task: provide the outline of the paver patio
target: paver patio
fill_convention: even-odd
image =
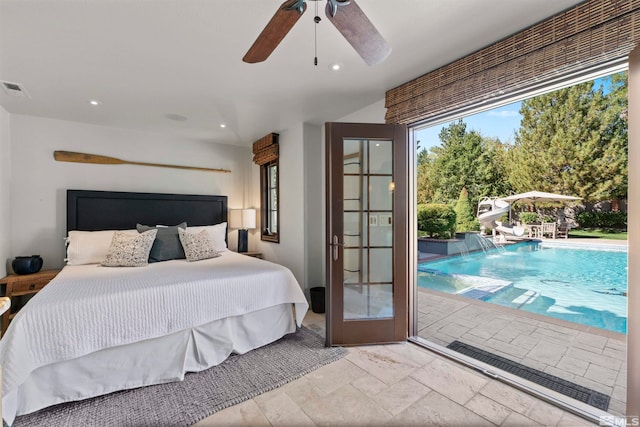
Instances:
[[[463,297],[422,288],[418,288],[418,336],[445,347],[456,340],[466,343],[522,364],[605,394],[611,397],[608,412],[617,415],[624,415],[626,402],[626,335],[539,315]]]

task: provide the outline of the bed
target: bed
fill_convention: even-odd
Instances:
[[[219,256],[192,262],[180,258],[151,263],[143,267],[107,267],[91,262],[71,262],[17,314],[0,342],[0,362],[2,366],[2,416],[11,425],[16,416],[32,412],[54,404],[84,399],[116,391],[160,383],[182,380],[186,372],[200,371],[221,363],[233,352],[241,354],[274,341],[297,330],[309,306],[300,287],[290,270],[279,265],[226,250],[227,196],[178,195],[67,190],[67,232],[92,236],[111,230],[136,230],[136,224],[188,224],[187,230],[207,230],[216,242]]]

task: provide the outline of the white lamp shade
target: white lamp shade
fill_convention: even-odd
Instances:
[[[256,228],[256,210],[254,209],[243,209],[242,212],[242,223],[243,229],[252,229]]]
[[[246,229],[254,229],[256,226],[256,209],[231,209],[229,212],[229,228]]]

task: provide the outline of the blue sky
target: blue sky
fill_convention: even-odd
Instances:
[[[467,125],[467,132],[471,130],[475,130],[483,136],[491,138],[498,138],[503,142],[513,142],[513,136],[515,132],[520,126],[520,101],[470,116],[464,117],[462,119]],[[441,144],[440,138],[437,137],[441,129],[447,127],[451,122],[441,124],[423,129],[416,132],[416,141],[420,141],[420,149],[434,147]]]
[[[514,134],[520,125],[521,116],[519,113],[521,102],[520,101],[500,107],[462,118],[467,125],[467,131],[475,130],[485,137],[497,137],[503,142],[514,142]],[[415,136],[416,141],[420,141],[420,149],[425,148],[429,148],[442,144],[438,136],[441,129],[448,126],[451,122],[438,125],[418,131]]]
[[[497,108],[462,118],[467,125],[467,131],[475,130],[483,136],[491,138],[499,138],[501,142],[514,142],[514,135],[520,124],[521,116],[519,112],[522,103],[519,101]],[[420,150],[424,148],[428,149],[434,146],[442,145],[438,135],[441,129],[448,126],[451,122],[446,123],[426,128],[416,132],[415,137],[416,141],[420,141]],[[605,94],[609,91],[608,85],[609,77],[607,76],[595,80],[595,86],[603,85]]]

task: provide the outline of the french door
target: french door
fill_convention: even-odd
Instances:
[[[327,345],[351,345],[405,341],[408,333],[408,279],[409,275],[408,248],[408,181],[407,128],[403,125],[339,123],[326,123],[327,211]]]

